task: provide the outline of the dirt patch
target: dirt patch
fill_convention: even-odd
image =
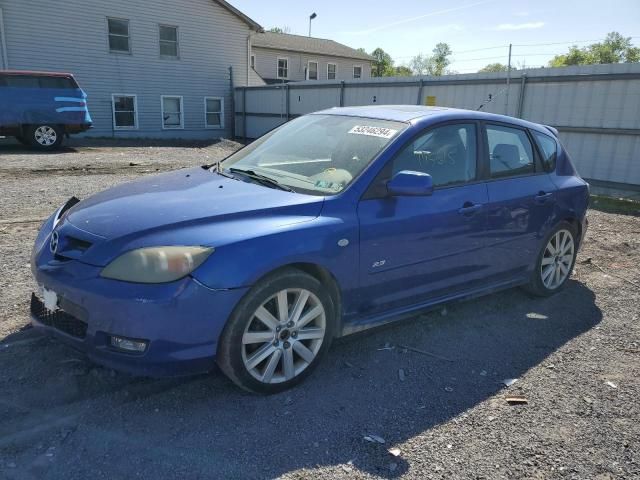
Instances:
[[[640,442],[640,288],[640,217],[592,211],[588,235],[568,289],[549,299],[533,299],[516,289],[455,305],[412,320],[339,340],[318,370],[307,382],[292,391],[266,398],[244,395],[219,373],[182,379],[153,380],[126,376],[92,365],[80,354],[27,328],[29,295],[33,286],[29,266],[30,249],[41,221],[73,194],[82,198],[105,188],[159,170],[200,165],[226,156],[239,146],[231,143],[208,145],[113,145],[103,142],[79,145],[55,155],[34,154],[10,145],[0,150],[0,478],[18,479],[153,478],[505,478],[638,478]],[[523,396],[528,403],[509,405],[506,396]],[[502,382],[507,379],[518,379],[508,387]]]

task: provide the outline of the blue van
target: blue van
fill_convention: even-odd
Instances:
[[[87,107],[86,94],[78,85],[72,74],[66,73],[15,71],[0,70],[0,136],[14,136],[20,143],[42,150],[52,150],[60,147],[64,136],[88,130],[93,124]]]

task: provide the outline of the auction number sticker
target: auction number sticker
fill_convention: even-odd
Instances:
[[[383,127],[379,127],[360,125],[355,125],[348,133],[360,135],[364,135],[378,137],[388,139],[392,138],[398,130]]]

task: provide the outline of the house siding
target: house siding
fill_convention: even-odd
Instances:
[[[95,127],[83,135],[96,136],[205,139],[231,136],[233,119],[229,67],[233,67],[233,79],[236,86],[246,85],[247,72],[247,40],[250,30],[246,23],[212,0],[186,0],[180,4],[167,0],[148,0],[144,2],[84,0],[65,0],[54,5],[44,0],[3,0],[2,4],[9,69],[72,72],[88,96],[88,104]],[[113,130],[111,94],[135,94],[137,98],[138,130]],[[161,95],[183,96],[184,106],[184,129],[163,130],[161,114]],[[110,53],[108,43],[107,17],[129,19],[130,53]],[[160,58],[158,24],[177,26],[179,34],[179,59]],[[225,117],[223,129],[205,128],[204,97],[223,97]]]
[[[269,49],[253,46],[252,50],[256,57],[256,64],[255,68],[257,72],[262,78],[270,80],[277,79],[277,59],[281,57],[285,57],[289,59],[289,73],[287,81],[302,81],[306,80],[305,74],[308,61],[318,61],[319,80],[327,80],[327,63],[335,63],[337,66],[336,80],[353,80],[353,65],[362,65],[362,79],[369,79],[371,76],[371,62],[367,60],[355,59],[351,59],[342,57],[319,55],[283,50]]]

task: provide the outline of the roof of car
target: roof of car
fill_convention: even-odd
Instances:
[[[461,119],[484,120],[509,123],[528,128],[540,129],[545,127],[538,124],[512,117],[479,111],[442,107],[431,107],[416,105],[372,105],[368,106],[344,107],[336,107],[314,113],[323,114],[351,116],[384,120],[406,122],[412,122],[427,118],[438,118],[439,120],[456,119]]]
[[[33,71],[11,70],[0,70],[0,75],[24,75],[39,76],[62,77],[71,77],[74,75],[70,73],[56,72]]]

